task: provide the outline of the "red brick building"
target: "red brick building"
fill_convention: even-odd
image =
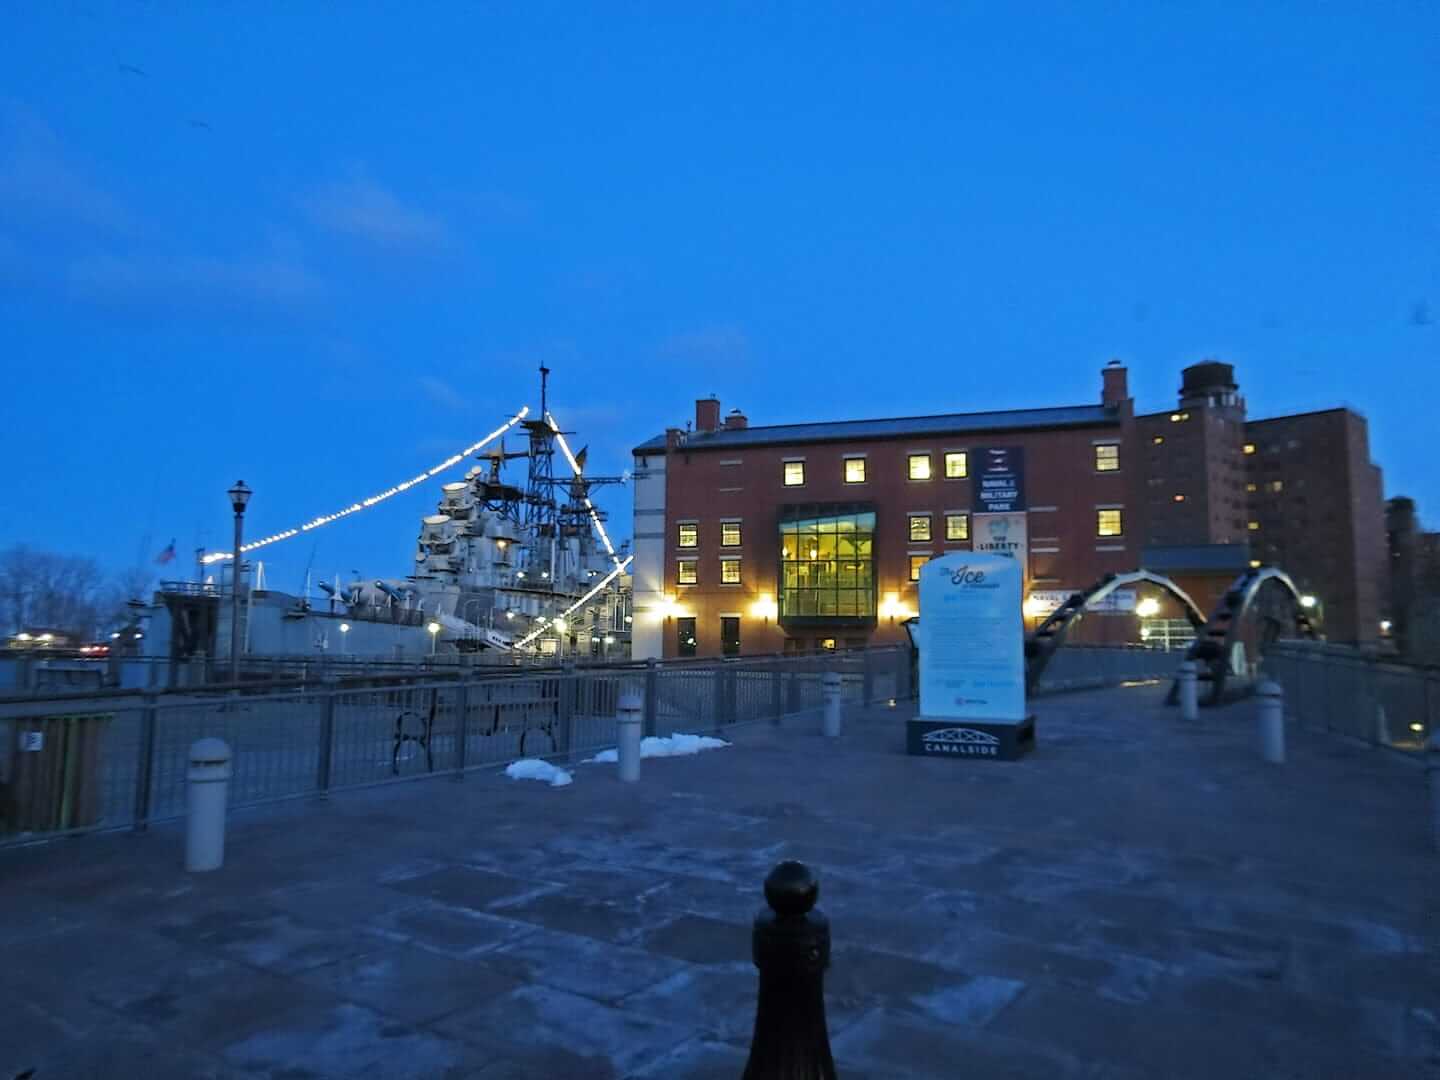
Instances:
[[[1136,417],[1124,367],[1114,362],[1103,370],[1100,400],[1095,404],[996,412],[755,427],[737,409],[722,421],[718,399],[699,399],[692,430],[674,428],[635,448],[634,655],[642,657],[780,652],[904,640],[902,623],[917,607],[915,580],[923,560],[954,550],[993,550],[1015,555],[1025,564],[1028,615],[1037,617],[1067,594],[1111,573],[1163,562],[1206,606],[1248,561],[1251,535],[1244,408],[1229,365],[1208,362],[1186,369],[1177,410]],[[1336,612],[1363,614],[1363,584],[1326,593]],[[1383,556],[1383,512],[1376,498],[1374,525]],[[1343,564],[1358,578],[1362,560],[1358,554]],[[1130,617],[1115,631],[1133,637],[1136,623]],[[1366,457],[1361,472],[1378,480]],[[1363,498],[1353,513],[1370,513]]]

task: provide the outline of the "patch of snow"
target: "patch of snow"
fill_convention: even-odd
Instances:
[[[713,737],[683,733],[662,737],[646,737],[641,740],[641,759],[655,757],[689,756],[705,750],[724,748],[730,745],[727,741]],[[586,763],[618,763],[618,748],[609,748],[588,759]]]
[[[528,779],[544,781],[555,787],[572,784],[573,780],[571,773],[541,759],[528,758],[517,760],[506,767],[505,774],[513,780]]]

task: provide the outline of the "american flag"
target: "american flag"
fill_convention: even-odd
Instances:
[[[156,563],[163,565],[175,559],[176,555],[175,545],[175,541],[173,538],[168,546],[156,557]]]

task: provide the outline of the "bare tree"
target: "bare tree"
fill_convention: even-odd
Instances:
[[[56,628],[89,637],[98,631],[100,622],[110,620],[108,589],[113,589],[96,560],[81,556],[67,555],[16,545],[0,552],[0,628],[13,631],[28,627]]]

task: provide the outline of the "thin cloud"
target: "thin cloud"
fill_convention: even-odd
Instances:
[[[459,410],[467,407],[469,403],[465,397],[449,384],[440,378],[429,375],[419,376],[418,383],[423,392],[434,402],[442,407]]]
[[[358,178],[325,186],[303,201],[311,222],[328,231],[390,251],[427,251],[446,247],[450,236],[446,223],[438,216],[404,204],[389,190],[369,179]]]
[[[738,327],[731,325],[713,325],[672,336],[661,342],[657,350],[661,359],[706,364],[728,363],[732,364],[745,363],[749,357],[749,341],[744,332]]]
[[[77,260],[69,269],[70,288],[81,298],[124,306],[152,306],[188,309],[197,306],[235,308],[296,308],[318,299],[325,292],[322,282],[298,262],[272,257],[164,256],[134,255],[128,256],[98,255]]]
[[[135,226],[134,216],[122,203],[87,176],[84,169],[75,163],[54,132],[31,110],[15,102],[0,102],[0,214],[15,224],[53,224],[79,226],[112,234],[131,232]]]

